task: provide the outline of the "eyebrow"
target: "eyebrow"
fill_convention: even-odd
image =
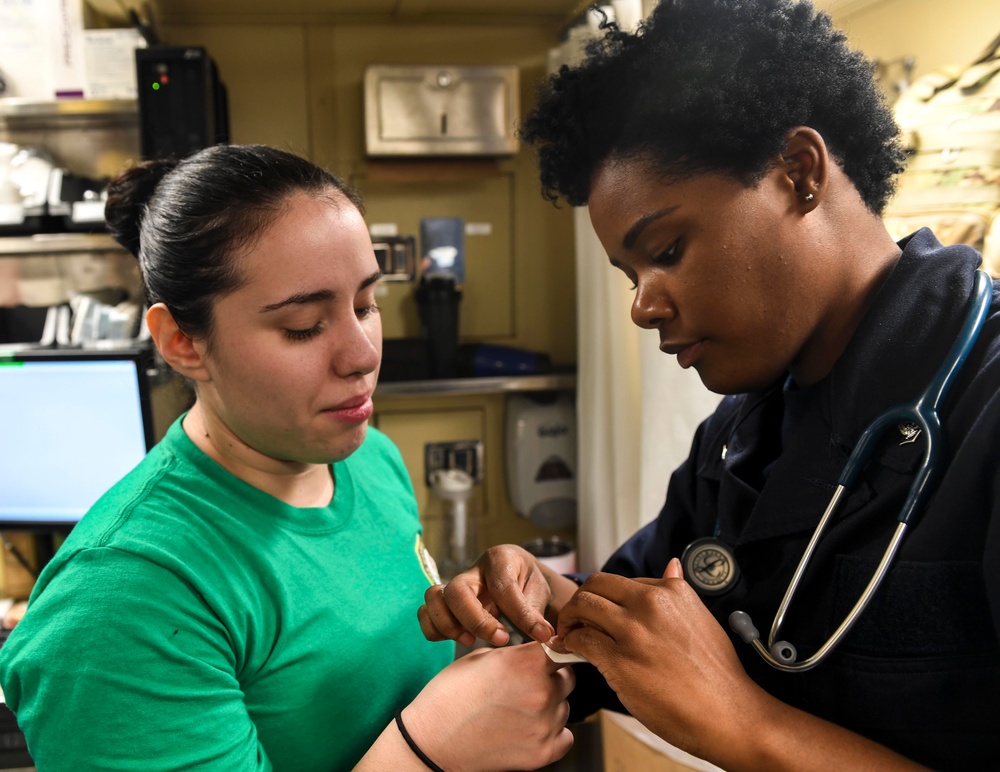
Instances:
[[[680,208],[680,205],[675,205],[647,214],[643,216],[633,224],[624,237],[622,242],[625,249],[631,249],[641,233],[651,222],[673,213],[675,211]]]
[[[304,305],[322,302],[334,299],[336,295],[332,290],[325,289],[314,292],[294,294],[278,302],[266,305],[260,309],[260,313],[269,313],[293,305]],[[358,292],[376,283],[382,276],[382,270],[377,270],[359,282]]]

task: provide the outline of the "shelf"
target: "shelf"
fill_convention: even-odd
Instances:
[[[30,133],[59,131],[66,132],[109,130],[122,130],[135,131],[138,126],[138,106],[136,100],[92,100],[78,99],[56,100],[35,100],[16,98],[0,98],[0,135],[26,132]],[[20,142],[15,138],[10,138],[6,141]]]
[[[453,395],[478,395],[511,392],[573,390],[576,386],[576,376],[572,374],[551,374],[528,376],[509,376],[385,382],[379,383],[374,396],[430,396]]]
[[[51,234],[38,234],[27,236],[0,236],[0,258],[69,253],[123,251],[122,247],[108,234],[72,233],[55,233]]]
[[[37,100],[7,97],[9,98],[0,98],[0,118],[12,119],[23,118],[41,118],[58,120],[66,118],[95,117],[130,117],[138,115],[137,100],[112,99],[104,100],[72,99],[56,100]]]

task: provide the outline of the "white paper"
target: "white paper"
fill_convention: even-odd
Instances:
[[[559,663],[584,663],[588,661],[576,654],[568,653],[563,653],[555,651],[545,644],[541,644],[542,647],[547,656],[554,662]]]

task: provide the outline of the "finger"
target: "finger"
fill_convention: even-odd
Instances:
[[[564,701],[573,690],[576,684],[576,677],[574,668],[568,666],[560,668],[553,676],[557,683],[557,692]]]
[[[475,644],[475,637],[470,633],[464,630],[458,621],[448,610],[442,599],[443,585],[437,585],[428,589],[425,593],[425,604],[418,608],[417,615],[421,630],[428,641],[454,640],[467,646]]]
[[[523,582],[514,572],[513,567],[509,566],[502,574],[491,581],[489,587],[494,603],[507,617],[513,625],[524,632],[535,641],[542,642],[549,640],[555,631],[543,615],[551,599],[551,590],[543,574],[529,567],[526,578]]]
[[[555,740],[555,745],[553,754],[550,763],[554,763],[565,756],[571,749],[575,741],[575,737],[570,729],[564,726]]]
[[[663,576],[664,579],[669,579],[673,578],[678,579],[683,579],[683,569],[680,561],[677,557],[673,557],[668,563]]]
[[[585,624],[607,631],[609,623],[620,617],[622,609],[641,589],[638,581],[612,574],[598,573],[590,576],[559,613],[557,635],[564,639],[564,633],[572,627]]]
[[[620,605],[609,599],[589,590],[585,584],[563,608],[560,613],[557,622],[557,636],[561,639],[567,651],[578,653],[569,648],[566,635],[570,630],[582,626],[589,626],[606,632],[609,628],[621,614],[622,609]]]
[[[592,664],[601,669],[600,664],[605,661],[609,652],[615,647],[615,641],[609,634],[594,627],[576,627],[567,633],[565,641],[567,649],[584,657]]]
[[[430,620],[430,616],[426,605],[421,605],[417,610],[418,621],[423,635],[429,641],[439,641],[446,640],[447,636],[443,635]]]
[[[465,630],[459,621],[451,612],[445,600],[444,594],[445,586],[439,584],[431,587],[425,593],[425,602],[431,622],[446,638],[454,640],[471,647],[475,642],[475,636]]]
[[[598,572],[591,575],[584,583],[578,592],[585,591],[605,598],[615,603],[622,604],[637,591],[636,583],[660,583],[662,578],[631,578],[609,573]]]
[[[477,591],[469,584],[455,579],[443,588],[442,596],[446,607],[462,628],[476,638],[487,641],[497,646],[504,646],[509,640],[509,634],[501,622],[483,606]]]
[[[565,727],[569,717],[571,709],[568,701],[564,699],[557,705],[554,716],[556,726]]]
[[[546,673],[554,676],[561,670],[568,668],[572,664],[568,662],[553,660],[544,650],[542,644],[535,642],[528,642],[513,648],[524,649],[531,652],[531,656],[537,658],[541,663]]]

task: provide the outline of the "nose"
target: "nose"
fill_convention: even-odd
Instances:
[[[381,361],[381,328],[377,316],[363,320],[353,318],[351,323],[342,326],[342,335],[337,336],[337,342],[332,353],[333,369],[337,376],[345,378],[358,375],[366,375],[376,370]]]
[[[676,317],[676,308],[667,290],[660,284],[639,277],[631,309],[631,317],[634,324],[641,328],[648,329],[658,328],[665,321],[670,321]]]

